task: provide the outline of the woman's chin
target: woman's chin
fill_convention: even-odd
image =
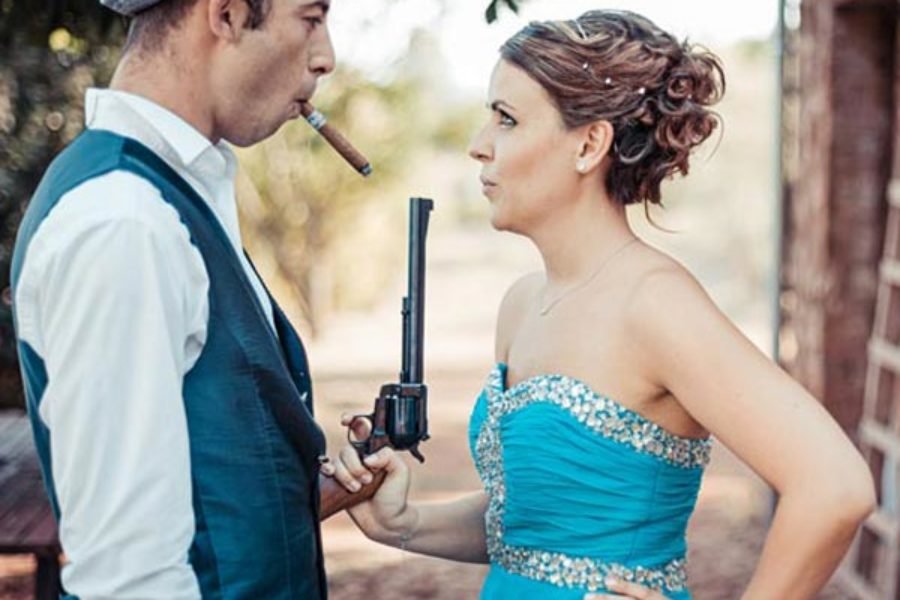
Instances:
[[[490,224],[496,231],[507,232],[513,231],[509,222],[505,220],[500,216],[495,213],[491,213]]]

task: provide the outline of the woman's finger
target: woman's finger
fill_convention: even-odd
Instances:
[[[356,479],[365,484],[372,482],[372,474],[362,463],[356,449],[349,445],[340,450],[338,463],[348,470],[349,473]]]
[[[349,423],[349,427],[352,435],[355,440],[365,440],[369,438],[371,434],[372,428],[371,420],[367,417],[362,416],[352,417]]]
[[[360,490],[362,486],[360,482],[353,476],[343,463],[336,461],[334,467],[333,478],[340,483],[343,487],[352,492],[356,492]]]
[[[609,578],[604,582],[608,590],[624,595],[627,598],[633,598],[636,600],[666,600],[665,596],[654,590],[641,585],[616,578]]]
[[[335,472],[335,467],[331,460],[329,456],[322,456],[319,458],[320,468],[320,472],[324,475],[328,477],[334,476]]]
[[[377,452],[366,457],[364,461],[367,467],[374,470],[384,470],[389,474],[406,471],[407,467],[398,454],[391,447],[384,447]]]

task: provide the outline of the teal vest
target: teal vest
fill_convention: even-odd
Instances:
[[[204,598],[227,600],[308,600],[327,597],[318,516],[318,457],[326,450],[323,434],[313,420],[312,394],[305,352],[300,340],[274,300],[275,336],[230,241],[209,207],[190,185],[149,149],[133,140],[103,131],[87,130],[53,161],[32,199],[19,230],[12,263],[12,283],[14,293],[31,238],[46,215],[66,192],[91,179],[115,170],[125,170],[142,177],[159,189],[165,201],[175,208],[203,259],[210,281],[207,341],[196,363],[183,380],[183,397],[189,433],[193,504],[196,530],[189,556]],[[18,346],[29,414],[48,492],[55,511],[59,514],[50,467],[53,434],[40,421],[38,409],[48,381],[44,363],[31,347],[20,340]]]

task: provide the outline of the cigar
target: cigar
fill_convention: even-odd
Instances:
[[[346,138],[327,122],[326,117],[308,102],[302,102],[301,107],[301,113],[306,119],[352,167],[364,176],[371,174],[372,168],[369,162]]]

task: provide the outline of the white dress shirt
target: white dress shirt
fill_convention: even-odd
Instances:
[[[66,193],[33,234],[14,297],[19,334],[45,362],[49,381],[40,406],[40,416],[51,432],[52,472],[61,511],[60,540],[67,559],[61,578],[66,590],[84,600],[175,600],[200,598],[199,586],[187,558],[194,531],[188,434],[182,396],[183,378],[197,360],[207,336],[209,280],[203,261],[176,211],[147,180],[125,171],[115,171],[86,182]],[[234,194],[235,156],[223,142],[215,145],[178,116],[144,98],[117,91],[91,89],[86,94],[86,127],[107,130],[140,141],[173,167],[209,205],[227,233],[273,328],[271,303],[243,253]]]

